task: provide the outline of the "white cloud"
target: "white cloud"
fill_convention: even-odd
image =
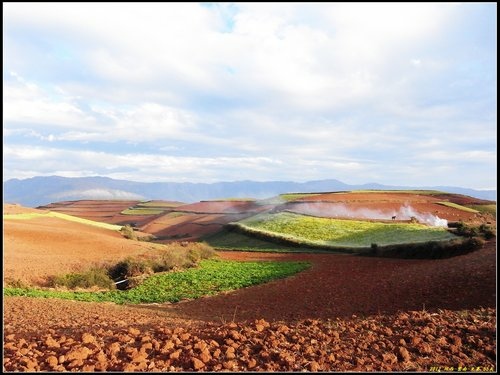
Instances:
[[[26,164],[39,159],[38,174],[54,172],[78,173],[75,168],[82,162],[81,170],[128,178],[136,173],[147,179],[207,180],[236,179],[254,167],[256,179],[359,178],[358,183],[370,178],[405,180],[413,175],[429,179],[432,159],[442,162],[437,168],[448,166],[447,154],[488,164],[495,148],[496,122],[495,91],[488,79],[495,77],[496,58],[488,54],[493,45],[482,44],[496,20],[479,18],[473,11],[489,5],[385,3],[277,4],[262,3],[222,4],[172,3],[39,3],[10,3],[4,5],[4,126],[7,142],[43,144],[50,141],[54,148],[21,147],[24,152],[6,155],[17,162],[15,169],[8,161],[7,173],[23,176],[35,167]],[[111,151],[101,154],[93,143],[99,141],[99,150],[109,145]],[[128,154],[132,146],[148,152]],[[152,148],[171,155],[154,155]],[[445,170],[458,174],[459,166]],[[70,150],[73,144],[86,151]],[[105,160],[101,166],[92,159]],[[483,177],[489,187],[494,183]]]
[[[33,4],[29,7],[10,4],[6,9],[8,23],[21,22],[36,25],[50,35],[64,34],[69,43],[76,41],[80,46],[79,54],[86,66],[95,76],[116,86],[161,87],[170,94],[176,91],[179,98],[195,91],[233,97],[250,96],[261,101],[261,105],[283,103],[307,110],[327,109],[377,93],[381,75],[387,70],[387,64],[397,64],[402,45],[422,42],[438,31],[450,7],[433,4],[291,4],[278,6],[259,4],[238,4],[232,33],[220,32],[220,12],[203,7],[198,4],[99,4],[84,4],[59,5]],[[139,99],[143,93],[128,91],[129,99]],[[305,18],[302,13],[310,14],[310,19]],[[95,92],[99,97],[107,93]]]
[[[465,151],[443,151],[439,150],[435,151],[427,152],[421,156],[421,159],[430,159],[434,161],[454,161],[462,163],[479,163],[496,164],[496,152],[492,151],[475,150]]]
[[[115,189],[88,189],[86,190],[74,190],[66,191],[56,194],[51,195],[50,197],[58,200],[77,199],[125,199],[138,200],[145,199],[145,197],[138,194],[126,191]]]
[[[10,74],[18,80],[4,82],[4,122],[14,122],[56,126],[69,127],[73,128],[92,125],[92,119],[81,110],[65,98],[55,98],[48,92],[42,89],[36,84],[25,80],[15,73]]]

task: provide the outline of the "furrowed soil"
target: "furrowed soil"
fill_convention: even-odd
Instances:
[[[355,257],[351,255],[221,253],[222,258],[245,260],[307,260],[313,264],[312,268],[293,277],[212,297],[173,304],[128,306],[18,297],[6,297],[4,303],[4,370],[9,371],[346,371],[426,371],[465,367],[488,371],[496,370],[495,241],[490,241],[484,248],[473,253],[444,260],[404,260]]]

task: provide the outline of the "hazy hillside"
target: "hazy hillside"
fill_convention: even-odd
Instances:
[[[358,185],[349,185],[334,179],[315,181],[310,181],[302,183],[283,181],[266,182],[246,181],[208,183],[177,183],[173,182],[145,183],[122,180],[116,180],[105,177],[70,178],[55,176],[35,177],[23,180],[13,179],[4,182],[4,203],[18,203],[25,206],[34,207],[57,201],[87,199],[164,199],[188,202],[196,202],[202,200],[235,197],[242,197],[265,198],[288,192],[315,192],[336,191],[358,189],[409,189],[418,188],[433,189],[468,195],[483,199],[496,200],[496,190],[476,190],[457,187],[423,187],[389,186],[373,183]]]

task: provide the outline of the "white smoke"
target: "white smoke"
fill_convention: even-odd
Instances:
[[[415,210],[410,206],[406,204],[400,208],[398,212],[394,214],[398,219],[407,220],[411,219],[411,217],[415,217],[420,223],[426,224],[431,226],[442,227],[447,227],[449,222],[445,219],[442,219],[437,216],[433,215],[429,213],[420,213]]]
[[[420,223],[440,227],[447,227],[447,221],[429,213],[420,213],[408,204],[403,205],[396,211],[387,211],[364,208],[352,208],[340,203],[327,203],[293,203],[288,207],[290,211],[308,215],[321,217],[363,219],[386,220],[391,220],[393,216],[398,220],[410,220],[414,216]]]

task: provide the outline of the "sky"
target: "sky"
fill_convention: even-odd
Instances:
[[[497,55],[497,3],[50,3],[3,3],[3,180],[53,175],[69,177],[101,176],[145,182],[296,181],[335,179],[352,184],[375,182],[391,185],[424,186],[458,186],[479,189],[496,189]]]

